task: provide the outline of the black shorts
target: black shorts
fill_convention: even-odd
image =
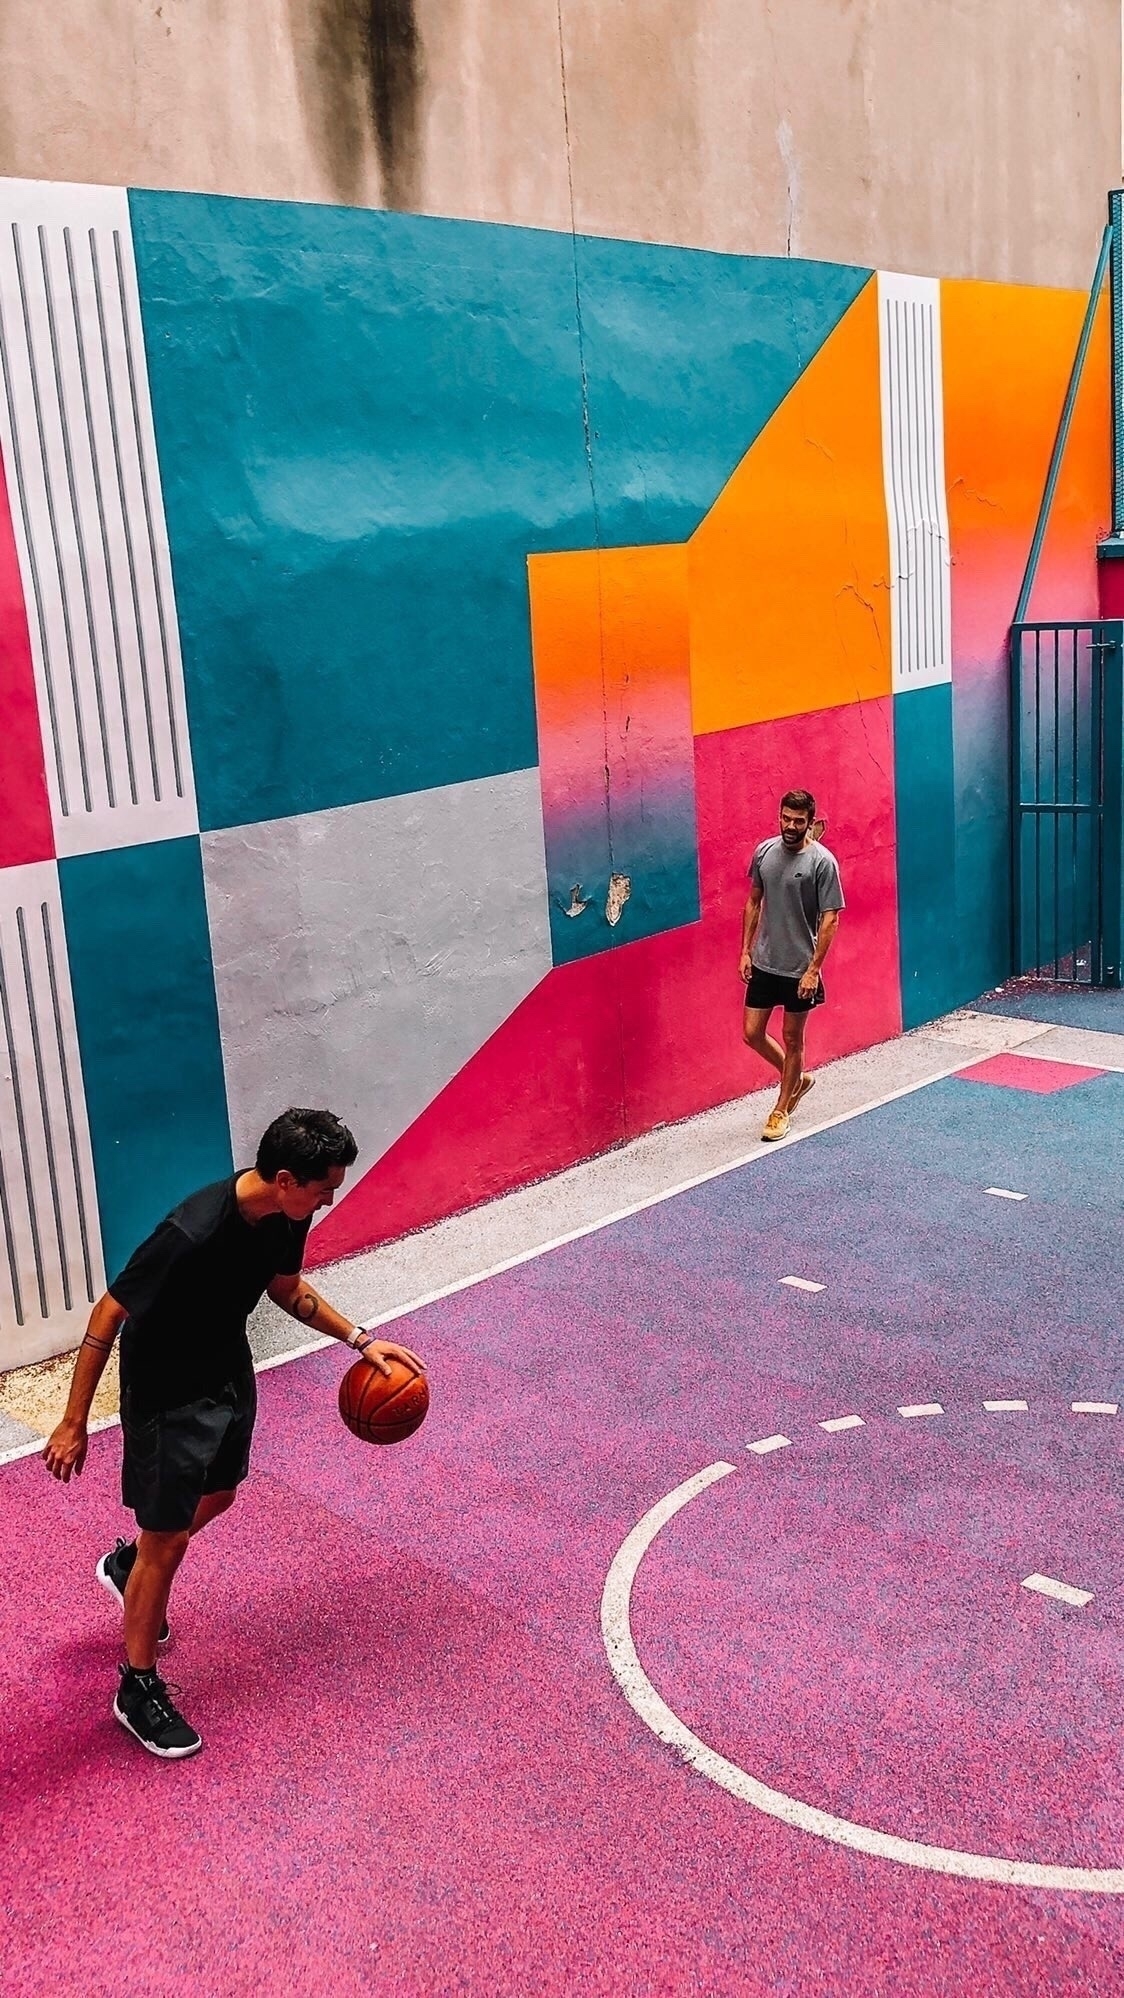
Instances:
[[[233,1489],[247,1477],[256,1409],[256,1384],[252,1375],[227,1385],[217,1397],[200,1399],[150,1416],[138,1416],[131,1407],[129,1390],[123,1395],[121,1420],[124,1443],[122,1489],[123,1503],[135,1513],[139,1529],[173,1533],[189,1528],[202,1495]]]
[[[799,995],[799,980],[778,975],[753,966],[746,990],[745,1004],[748,1009],[771,1011],[780,1005],[786,1013],[804,1013],[823,1003],[826,997],[821,978],[813,997],[805,999]]]

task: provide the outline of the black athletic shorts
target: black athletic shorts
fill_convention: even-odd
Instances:
[[[173,1533],[189,1528],[201,1496],[234,1488],[247,1477],[256,1409],[256,1383],[253,1375],[228,1384],[217,1397],[202,1399],[149,1416],[137,1416],[127,1389],[123,1398],[121,1419],[124,1442],[122,1493],[124,1504],[134,1512],[140,1529]]]
[[[799,980],[778,975],[753,966],[750,979],[747,985],[745,1003],[747,1008],[770,1011],[780,1005],[786,1013],[804,1013],[825,1002],[825,992],[821,978],[813,997],[805,999],[799,995]]]

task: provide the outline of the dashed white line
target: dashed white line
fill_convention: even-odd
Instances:
[[[760,1440],[749,1442],[746,1447],[751,1452],[761,1455],[767,1454],[781,1448],[790,1446],[791,1439],[783,1435],[778,1434]]]
[[[1117,1415],[1119,1411],[1119,1404],[1112,1402],[1075,1401],[1071,1405],[1072,1412],[1082,1414],[1091,1414],[1111,1416]]]
[[[986,1193],[993,1196],[1014,1201],[1024,1201],[1029,1197],[1027,1194],[999,1187],[992,1186],[985,1189]]]
[[[826,1288],[823,1284],[795,1276],[785,1276],[780,1281],[782,1285],[794,1288],[811,1293],[820,1293]]]
[[[1024,1400],[984,1400],[983,1405],[984,1410],[988,1412],[1028,1412],[1028,1403]]]
[[[907,1419],[938,1415],[942,1415],[944,1411],[943,1406],[937,1402],[927,1404],[900,1406],[897,1412],[899,1416]]]
[[[863,1418],[853,1414],[822,1421],[817,1425],[824,1431],[832,1434],[852,1429],[863,1425]]]
[[[1022,1580],[1021,1587],[1058,1600],[1075,1607],[1083,1607],[1093,1600],[1093,1592],[1085,1591],[1036,1573]]]

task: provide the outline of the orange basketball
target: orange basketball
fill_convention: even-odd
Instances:
[[[378,1444],[391,1444],[406,1439],[419,1428],[428,1410],[429,1394],[425,1373],[411,1363],[392,1357],[388,1359],[389,1376],[364,1359],[356,1361],[341,1380],[339,1391],[339,1408],[342,1419],[353,1435],[363,1441]]]

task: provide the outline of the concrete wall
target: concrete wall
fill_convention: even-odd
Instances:
[[[0,174],[372,205],[649,240],[903,270],[1073,286],[1088,283],[1107,190],[1120,176],[1120,0],[679,0],[159,0],[6,0],[0,15]]]
[[[97,1287],[182,1192],[248,1158],[268,1116],[287,1101],[327,1102],[349,1120],[361,1145],[355,1183],[311,1237],[321,1260],[395,1235],[755,1086],[763,1072],[742,1046],[736,957],[747,857],[793,784],[816,792],[849,901],[812,1037],[815,1061],[861,1047],[977,995],[1007,962],[1004,644],[1084,304],[1081,292],[873,273],[849,264],[754,257],[352,208],[10,180],[0,185],[0,859],[0,1367],[72,1344]],[[1108,337],[1101,315],[1032,610],[1072,618],[1095,609],[1095,547],[1108,512]]]

